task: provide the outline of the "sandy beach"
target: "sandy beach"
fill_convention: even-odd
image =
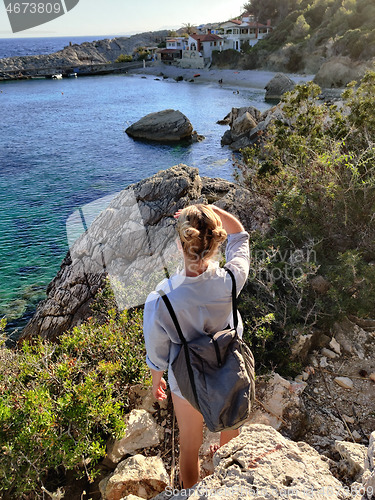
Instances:
[[[181,76],[187,81],[194,80],[194,83],[200,83],[220,85],[218,80],[222,80],[222,87],[239,88],[256,88],[263,89],[266,85],[273,77],[277,72],[258,70],[244,70],[222,69],[185,69],[160,63],[156,64],[148,65],[144,68],[133,70],[129,73],[143,75],[145,76],[150,75],[157,77],[162,73],[169,78],[175,78]],[[288,74],[291,79],[297,83],[309,81],[313,80],[314,75]],[[198,73],[200,76],[194,78]]]

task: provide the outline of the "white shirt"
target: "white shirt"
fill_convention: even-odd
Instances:
[[[182,273],[176,273],[169,280],[165,279],[155,289],[162,290],[167,294],[172,305],[185,338],[187,342],[205,332],[214,333],[225,328],[230,324],[233,328],[232,307],[232,281],[230,275],[224,269],[219,267],[219,263],[211,261],[206,271],[196,277],[188,277]],[[171,317],[159,293],[154,290],[148,297],[145,303],[143,329],[147,354],[146,359],[147,365],[154,370],[163,371],[170,367],[180,350],[181,342]],[[249,252],[249,234],[245,231],[228,235],[226,251],[226,267],[232,271],[235,277],[237,296],[246,282],[249,272],[250,261]],[[171,391],[182,397],[172,371],[168,371],[168,380]],[[238,333],[241,337],[243,329],[241,317],[239,317]]]

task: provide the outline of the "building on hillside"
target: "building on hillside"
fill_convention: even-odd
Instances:
[[[187,49],[188,45],[188,37],[167,37],[166,40],[166,48],[158,50],[158,54],[161,61],[170,64],[182,58],[183,51]]]
[[[233,49],[241,52],[241,47],[244,42],[248,42],[250,46],[254,46],[259,40],[263,38],[272,31],[271,21],[269,19],[266,25],[263,24],[256,21],[254,15],[245,15],[240,19],[234,19],[221,24],[224,33],[222,35],[225,41],[223,49]]]
[[[188,50],[192,52],[193,51],[197,51],[203,58],[205,64],[212,62],[212,52],[216,50],[221,51],[224,47],[224,42],[223,38],[215,34],[209,33],[207,34],[193,34],[189,36],[188,43]]]
[[[221,23],[209,23],[207,24],[203,24],[197,27],[197,34],[214,34],[219,35],[219,36],[223,34],[223,30],[221,27]]]

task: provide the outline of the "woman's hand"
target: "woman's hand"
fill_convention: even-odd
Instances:
[[[177,219],[178,219],[183,209],[180,209],[175,213],[174,218]]]
[[[156,399],[161,401],[167,398],[167,396],[165,392],[166,386],[166,382],[163,377],[162,378],[163,372],[161,371],[157,371],[153,369],[151,369],[152,379],[152,391],[153,395]]]
[[[161,378],[159,382],[153,380],[153,384],[152,391],[153,395],[157,400],[161,401],[167,399],[167,396],[165,392],[166,386],[167,388],[166,382],[164,378]]]

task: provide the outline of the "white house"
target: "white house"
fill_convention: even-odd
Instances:
[[[166,40],[166,48],[158,51],[158,56],[162,62],[166,63],[171,64],[182,58],[183,51],[187,49],[188,45],[188,37],[167,37]]]
[[[202,55],[205,63],[211,62],[212,58],[212,52],[216,50],[221,51],[224,47],[224,42],[223,38],[215,34],[210,33],[206,34],[193,34],[189,36],[188,43],[188,51],[196,51]]]
[[[245,15],[240,20],[236,19],[220,24],[224,32],[223,37],[225,40],[224,49],[233,49],[241,52],[241,45],[246,41],[253,47],[259,40],[263,38],[272,31],[272,28],[270,20],[265,25],[256,21],[253,15]]]
[[[169,37],[167,38],[166,39],[166,48],[168,49],[181,50],[185,50],[188,44],[188,38],[186,37]]]

